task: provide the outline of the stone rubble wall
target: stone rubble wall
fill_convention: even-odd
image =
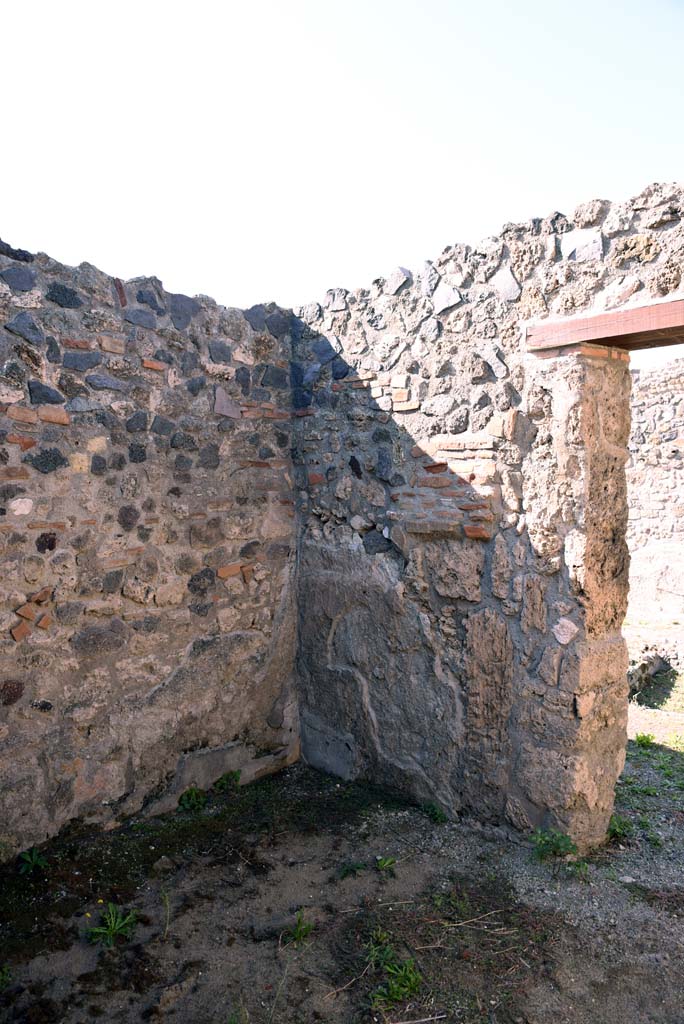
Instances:
[[[627,538],[631,555],[629,608],[625,631],[630,649],[630,655],[640,663],[644,648],[656,651],[674,664],[681,664],[684,653],[684,360],[680,359],[656,369],[632,372],[632,423],[627,470],[629,497],[629,516]]]
[[[0,542],[3,570],[0,587],[0,838],[6,851],[41,841],[73,818],[106,821],[147,804],[155,811],[176,805],[179,793],[191,785],[207,786],[225,771],[240,769],[245,781],[298,757],[298,724],[293,689],[295,618],[293,575],[295,537],[292,486],[287,322],[276,309],[228,310],[207,299],[168,294],[155,278],[120,283],[85,263],[75,269],[5,248],[0,260]]]
[[[414,273],[402,267],[361,290],[332,289],[324,301],[297,310],[307,327],[295,345],[294,403],[298,412],[295,456],[302,517],[298,574],[300,714],[304,757],[316,765],[349,777],[363,774],[454,812],[461,808],[522,827],[560,825],[588,845],[601,839],[611,811],[615,779],[622,767],[626,737],[626,654],[620,631],[628,590],[625,471],[629,425],[629,373],[626,353],[595,347],[589,355],[550,352],[545,357],[526,354],[521,331],[526,321],[594,313],[674,295],[681,281],[684,195],[678,187],[654,186],[628,204],[594,201],[565,216],[506,226],[501,235],[474,247],[455,244]]]
[[[103,821],[141,807],[171,807],[187,784],[207,785],[226,770],[242,768],[244,780],[297,758],[299,727],[306,760],[345,777],[366,777],[457,813],[462,809],[525,829],[538,825],[563,827],[585,847],[603,839],[624,757],[627,659],[620,628],[627,600],[626,481],[630,377],[624,352],[598,347],[530,355],[523,342],[524,322],[594,312],[676,295],[682,273],[684,192],[674,186],[652,186],[630,203],[590,202],[574,212],[507,227],[478,246],[453,245],[415,273],[402,268],[356,292],[338,288],[293,314],[268,305],[243,312],[165,292],[155,278],[121,283],[84,264],[74,270],[0,246],[0,399],[3,577],[0,604],[0,822],[9,848],[40,840],[74,817]]]
[[[635,551],[652,541],[677,541],[684,545],[684,403],[684,358],[650,371],[632,370],[632,427],[629,446],[630,458],[626,469],[630,493],[630,512],[628,524],[628,540],[630,549]]]

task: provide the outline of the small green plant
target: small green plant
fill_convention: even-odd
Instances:
[[[238,788],[240,782],[241,774],[240,770],[225,772],[213,785],[213,789],[219,793],[223,793],[231,791]]]
[[[447,816],[444,812],[436,803],[428,803],[422,807],[424,812],[430,819],[432,821],[437,824],[445,824],[448,820]]]
[[[293,928],[286,932],[286,942],[296,946],[304,942],[311,933],[315,927],[313,923],[305,921],[303,911],[299,910],[296,915],[295,924]]]
[[[179,799],[178,805],[181,810],[188,811],[198,811],[203,809],[206,805],[208,799],[206,792],[196,787],[191,787],[182,793]]]
[[[101,943],[108,948],[112,948],[118,939],[128,940],[131,936],[136,924],[136,915],[134,911],[125,914],[123,910],[111,902],[107,904],[107,909],[101,913],[102,924],[98,926],[88,929],[87,934],[88,940],[92,943]]]
[[[589,878],[589,865],[587,860],[578,860],[572,861],[567,864],[567,869],[570,875],[577,879],[579,881],[588,882]]]
[[[676,773],[672,765],[670,755],[664,754],[655,759],[654,766],[664,777],[670,779],[675,777]]]
[[[340,866],[338,876],[340,880],[350,877],[357,877],[361,871],[365,870],[366,866],[364,863],[360,862],[347,861]]]
[[[366,964],[371,968],[384,970],[388,965],[397,963],[397,955],[391,943],[391,936],[379,927],[374,929],[366,946]]]
[[[655,736],[652,734],[638,733],[635,737],[635,742],[640,749],[651,749],[655,743]]]
[[[633,823],[627,818],[617,814],[613,814],[610,819],[607,832],[608,839],[612,842],[618,842],[628,838],[633,832]]]
[[[400,963],[391,963],[386,965],[385,970],[386,981],[372,994],[371,1005],[372,1009],[382,1009],[402,1002],[418,992],[422,983],[422,977],[412,958]]]
[[[376,856],[376,868],[381,873],[394,876],[395,872],[394,869],[397,862],[395,857],[388,857]]]
[[[464,918],[468,917],[472,912],[470,900],[467,894],[460,895],[456,889],[450,892],[434,894],[432,898],[434,906],[437,909],[455,912],[459,917]]]
[[[569,836],[555,828],[546,829],[536,828],[531,836],[534,844],[534,859],[539,861],[552,860],[558,860],[562,857],[570,857],[577,853],[577,847]]]
[[[371,994],[371,1008],[383,1010],[403,1001],[418,991],[422,983],[422,977],[416,967],[414,959],[400,960],[392,944],[391,935],[379,927],[375,927],[365,947],[366,971],[370,968],[384,976],[384,982]]]
[[[653,828],[650,820],[646,815],[642,815],[638,820],[639,827],[643,830],[646,839],[651,845],[657,848],[662,847],[663,843],[660,837]]]
[[[6,963],[0,967],[0,993],[5,991],[11,983],[12,979],[12,973],[9,964]]]
[[[46,859],[34,848],[22,852],[19,856],[19,872],[27,876],[37,870],[46,870],[48,866]]]

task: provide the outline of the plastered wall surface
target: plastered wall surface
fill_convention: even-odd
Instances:
[[[630,375],[624,353],[604,348],[541,356],[525,351],[524,322],[581,315],[678,294],[683,243],[681,189],[654,185],[628,204],[588,203],[573,213],[511,226],[475,247],[456,245],[413,272],[400,268],[361,290],[332,289],[322,301],[289,312],[267,305],[242,312],[165,292],[156,278],[121,283],[84,264],[75,270],[4,247],[0,260],[2,579],[0,634],[0,817],[5,845],[14,849],[42,839],[75,817],[104,821],[134,809],[173,806],[182,790],[239,767],[245,780],[296,758],[300,746],[309,762],[346,777],[365,776],[446,808],[527,827],[556,824],[586,846],[602,840],[625,751],[626,651],[620,632],[628,591],[626,478]]]

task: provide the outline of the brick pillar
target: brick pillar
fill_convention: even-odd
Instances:
[[[625,471],[630,421],[630,391],[629,356],[621,350],[589,345],[528,358],[527,411],[531,429],[531,448],[523,466],[526,524],[533,556],[549,579],[547,627],[543,647],[529,671],[516,725],[517,750],[514,775],[513,806],[524,808],[529,821],[566,830],[584,850],[603,841],[613,806],[615,784],[625,762],[627,713],[627,650],[620,631],[627,606],[629,558],[625,537],[628,511]]]

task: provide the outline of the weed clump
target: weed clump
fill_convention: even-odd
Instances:
[[[609,841],[614,842],[618,842],[628,838],[633,834],[633,823],[627,818],[618,814],[613,814],[610,819],[607,833]]]
[[[215,781],[212,788],[219,793],[224,793],[229,792],[238,788],[240,783],[241,774],[240,770],[226,772]]]
[[[34,848],[22,852],[19,856],[19,867],[18,869],[20,874],[29,875],[38,870],[46,870],[48,866],[47,860]]]
[[[304,942],[308,937],[315,927],[313,923],[304,921],[303,911],[299,910],[296,915],[295,924],[292,929],[288,930],[285,934],[285,940],[287,944],[291,944],[297,946]]]
[[[395,873],[394,869],[397,863],[396,858],[390,857],[376,856],[376,869],[382,874],[394,877]]]
[[[186,811],[198,811],[203,809],[206,805],[208,798],[206,792],[196,787],[190,787],[181,794],[178,803],[180,809]]]
[[[576,855],[578,851],[576,844],[568,835],[556,829],[543,830],[538,827],[534,832],[532,838],[534,848],[533,857],[540,862],[562,859],[566,857]]]
[[[422,809],[429,819],[436,824],[445,824],[448,820],[447,816],[441,808],[436,803],[429,803],[424,805]]]
[[[102,924],[89,929],[86,934],[89,941],[94,944],[99,943],[108,948],[112,948],[118,940],[127,940],[131,937],[137,922],[135,911],[125,914],[121,908],[111,902],[107,904],[107,909],[101,913]]]
[[[366,950],[366,967],[382,974],[383,979],[371,995],[371,1009],[386,1010],[414,995],[419,991],[423,979],[412,957],[401,961],[392,944],[390,934],[377,927],[371,934]]]

